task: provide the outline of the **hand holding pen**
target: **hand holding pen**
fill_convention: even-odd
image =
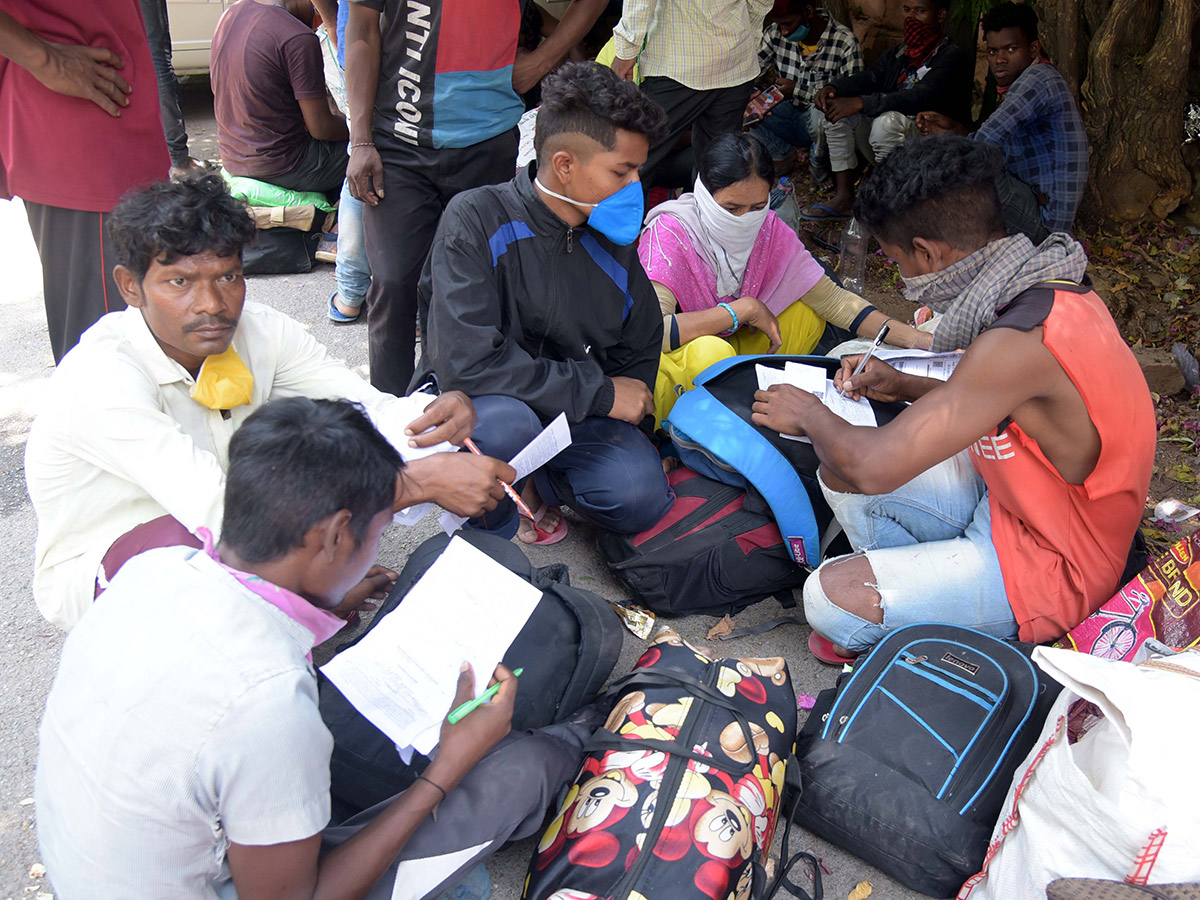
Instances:
[[[506,494],[516,505],[521,514],[531,520],[534,520],[534,515],[525,504],[511,485],[501,479],[497,479]],[[466,438],[462,444],[472,453],[481,456],[483,455],[471,438]]]
[[[882,344],[890,331],[890,326],[885,323],[867,351],[860,359],[848,378],[842,379],[838,388],[842,396],[846,396],[846,384],[850,381],[850,389],[854,389],[853,379],[862,373],[868,363]]]

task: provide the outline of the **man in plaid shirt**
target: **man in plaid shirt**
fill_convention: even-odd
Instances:
[[[822,114],[811,105],[816,92],[836,79],[857,73],[864,67],[862,54],[856,37],[850,29],[837,22],[812,0],[777,0],[764,30],[759,50],[759,60],[764,70],[774,64],[779,76],[778,85],[790,103],[781,103],[770,112],[757,131],[777,163],[793,156],[796,147],[809,145],[817,127],[811,118]]]
[[[1002,103],[970,136],[999,146],[1006,155],[1006,170],[997,183],[1008,232],[1023,232],[1038,244],[1051,232],[1070,232],[1089,172],[1087,138],[1074,97],[1063,76],[1042,56],[1037,16],[1030,6],[1007,2],[982,17],[989,64],[996,79]],[[922,133],[953,132],[967,135],[968,127],[934,111],[920,113],[917,124]]]

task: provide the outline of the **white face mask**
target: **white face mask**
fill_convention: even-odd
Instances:
[[[694,190],[700,222],[707,234],[711,248],[718,262],[717,280],[719,296],[735,296],[740,290],[747,264],[760,230],[768,217],[769,209],[753,210],[738,216],[723,208],[713,197],[701,180],[697,177]]]

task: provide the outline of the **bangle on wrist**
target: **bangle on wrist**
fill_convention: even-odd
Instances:
[[[731,315],[732,321],[732,327],[723,333],[730,333],[735,332],[740,328],[740,323],[737,314],[729,303],[725,302],[721,302],[717,305],[725,310]]]
[[[423,774],[416,775],[416,780],[423,781],[435,788],[441,794],[441,798],[431,811],[433,820],[437,822],[437,816],[438,806],[446,799],[447,795],[446,790]]]
[[[362,147],[374,147],[373,141],[364,141],[362,142],[353,142],[349,145],[351,150]]]

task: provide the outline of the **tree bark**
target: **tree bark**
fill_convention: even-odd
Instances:
[[[1191,179],[1181,154],[1182,126],[1192,29],[1196,14],[1196,0],[1112,0],[1092,38],[1087,54],[1087,74],[1082,86],[1083,114],[1091,148],[1091,171],[1084,203],[1084,217],[1130,223],[1151,217],[1164,218],[1190,193]],[[1078,0],[1058,0],[1072,6]]]

